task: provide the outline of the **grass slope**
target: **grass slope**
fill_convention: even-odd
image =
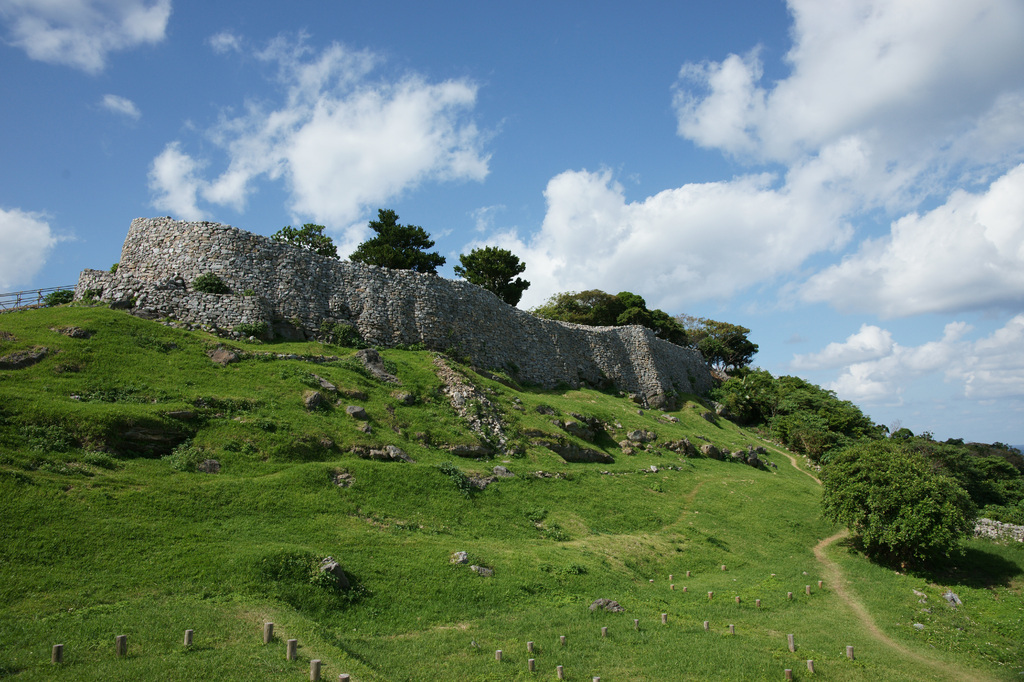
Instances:
[[[828,546],[819,562],[813,548],[838,531],[819,518],[819,485],[777,450],[778,469],[759,470],[734,462],[682,457],[657,445],[683,437],[736,450],[761,440],[725,421],[707,422],[695,397],[673,412],[674,424],[615,395],[589,390],[514,390],[462,367],[465,376],[501,406],[513,439],[526,447],[523,456],[485,461],[458,459],[440,446],[479,442],[443,396],[430,353],[395,350],[382,352],[402,387],[372,380],[351,357],[354,350],[313,344],[233,345],[245,352],[339,357],[326,363],[254,355],[222,368],[205,355],[222,341],[205,334],[172,329],[102,308],[64,307],[0,315],[0,356],[45,345],[51,353],[37,365],[0,374],[0,678],[35,679],[301,679],[311,658],[323,661],[323,680],[347,671],[356,680],[483,680],[552,679],[559,664],[569,680],[782,679],[786,667],[808,680],[806,659],[815,660],[815,677],[828,680],[1019,679],[1024,671],[1021,549],[972,540],[963,559],[933,575],[902,575],[868,562],[843,540]],[[595,445],[615,458],[614,464],[569,463],[530,440],[540,432],[572,439],[535,410],[541,404],[617,425]],[[367,397],[307,412],[302,394],[319,386],[311,373]],[[440,466],[446,462],[473,476],[502,464],[516,475],[467,494]],[[311,563],[328,554],[340,562],[354,587],[341,592],[309,572]],[[350,445],[400,446],[416,463],[369,461],[350,453]],[[615,443],[638,427],[660,436],[652,449],[626,456]],[[490,578],[448,561],[455,550],[495,572]],[[363,404],[371,418],[369,435],[343,410],[346,404]],[[590,612],[587,606],[598,597],[620,601],[624,613]],[[192,465],[207,456],[221,461],[220,474],[199,474]],[[52,329],[70,325],[90,331],[90,338],[70,338]],[[299,660],[285,662],[284,639],[299,640]],[[128,634],[129,654],[117,660],[112,640]],[[276,642],[262,645],[262,622],[275,622]],[[65,644],[65,663],[50,665],[50,646]],[[953,611],[940,595],[952,588],[965,604]],[[194,646],[182,646],[183,630],[195,630]],[[415,396],[412,406],[394,396],[397,389]],[[796,634],[797,652],[787,650],[788,633]],[[845,658],[846,645],[855,645],[856,661]]]

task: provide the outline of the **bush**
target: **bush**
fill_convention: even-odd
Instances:
[[[52,292],[46,295],[43,300],[44,305],[48,307],[65,304],[72,302],[74,295],[73,291],[64,289]]]
[[[115,263],[110,267],[109,271],[111,274],[115,274],[118,270],[119,266],[119,263]]]
[[[262,338],[268,333],[268,327],[267,322],[262,322],[250,323],[243,323],[235,326],[233,330],[245,337],[251,337]]]
[[[823,515],[832,521],[844,524],[859,537],[868,553],[908,564],[924,564],[949,555],[972,530],[977,509],[968,494],[953,478],[938,473],[924,456],[902,443],[887,441],[861,443],[834,455],[824,469]]]
[[[444,462],[437,467],[440,472],[452,481],[459,492],[465,497],[469,498],[476,490],[467,475],[451,462]]]
[[[230,289],[218,275],[211,273],[206,273],[197,277],[192,283],[193,290],[199,292],[215,294],[227,294],[232,293]]]
[[[173,452],[165,457],[173,470],[183,472],[191,472],[196,471],[197,465],[206,459],[205,453],[200,449],[192,445],[191,441],[185,441],[174,449]]]

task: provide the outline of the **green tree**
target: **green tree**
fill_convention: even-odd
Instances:
[[[339,259],[336,246],[331,238],[324,234],[325,226],[307,223],[298,230],[290,226],[286,226],[271,236],[274,241],[287,244],[311,251],[323,256],[335,259]]]
[[[614,296],[600,290],[588,290],[580,292],[567,292],[554,295],[543,305],[530,311],[536,315],[543,318],[594,326],[611,326],[640,325],[652,329],[658,337],[679,345],[688,345],[687,331],[676,320],[660,309],[650,310],[642,297],[631,292],[621,292]]]
[[[733,370],[748,366],[760,347],[748,339],[749,329],[735,324],[682,314],[674,318],[688,334],[690,343],[699,349],[707,362],[715,368],[722,371]]]
[[[951,477],[939,473],[926,458],[907,444],[888,440],[860,443],[836,455],[823,469],[823,514],[827,519],[847,526],[861,540],[868,554],[907,564],[926,564],[951,553],[973,529],[976,508],[967,492]]]
[[[460,265],[453,266],[454,273],[470,282],[488,290],[513,307],[518,304],[524,291],[530,286],[530,282],[515,276],[526,270],[526,264],[508,250],[489,246],[481,249],[474,249],[468,254],[460,255]]]
[[[403,269],[432,274],[436,274],[436,269],[445,263],[445,258],[436,252],[430,253],[425,251],[436,244],[422,227],[411,225],[402,225],[398,223],[399,216],[391,209],[378,209],[378,220],[371,221],[367,224],[377,235],[360,244],[356,250],[350,257],[351,261],[364,263],[392,269]]]

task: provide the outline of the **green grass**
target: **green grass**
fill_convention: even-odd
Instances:
[[[840,544],[829,549],[858,597],[888,637],[945,668],[924,667],[875,640],[830,586],[816,588],[824,573],[811,548],[837,530],[819,518],[819,486],[780,455],[777,469],[757,470],[735,462],[682,457],[662,447],[625,456],[616,444],[633,428],[655,430],[661,443],[683,437],[734,449],[762,441],[726,421],[707,423],[694,396],[680,407],[672,424],[610,392],[516,390],[459,368],[503,408],[509,430],[526,452],[483,461],[456,458],[441,446],[479,442],[445,400],[428,352],[382,351],[403,387],[368,379],[349,359],[355,350],[312,343],[226,344],[245,352],[339,357],[320,364],[255,355],[221,368],[204,355],[223,341],[202,333],[171,329],[102,308],[64,307],[0,315],[1,355],[39,345],[60,351],[28,369],[0,371],[0,676],[16,679],[300,679],[312,658],[323,660],[323,680],[347,671],[356,680],[482,680],[553,679],[556,664],[564,666],[568,680],[782,679],[785,667],[807,680],[805,660],[815,659],[816,677],[829,680],[1020,679],[1023,672],[1021,578],[1024,550],[974,540],[958,568],[923,576],[898,575]],[[573,439],[534,409],[541,404],[619,425],[592,445],[614,456],[614,464],[572,464],[531,442],[537,432]],[[364,391],[368,400],[344,399],[327,409],[307,413],[301,401],[314,373],[345,389]],[[447,461],[467,474],[486,474],[499,463],[517,475],[465,496],[439,466]],[[340,562],[354,588],[343,593],[310,579],[308,561],[328,554]],[[362,460],[348,450],[353,445],[390,445],[406,450],[416,464]],[[219,459],[223,469],[213,476],[171,465],[199,457]],[[362,433],[343,408],[361,403],[370,415],[371,434]],[[457,550],[496,573],[487,579],[448,559]],[[625,613],[590,613],[588,605],[598,597],[618,600]],[[48,329],[70,324],[94,331],[90,339],[71,339]],[[164,435],[155,448],[124,436],[134,428]],[[112,640],[121,633],[129,636],[129,656],[116,660]],[[260,632],[265,619],[274,622],[278,640],[263,647]],[[299,661],[284,661],[284,639],[299,639]],[[965,603],[955,612],[940,597],[950,587]],[[50,646],[65,644],[65,664],[49,664]],[[408,407],[392,395],[398,389],[416,396]],[[196,631],[192,649],[182,647],[184,629]],[[349,473],[349,487],[335,485],[337,472]],[[797,635],[797,652],[786,649],[787,633]],[[928,604],[920,605],[911,588],[928,593]],[[849,644],[856,646],[856,661],[844,657]],[[527,673],[528,657],[536,658],[537,673]],[[167,415],[189,410],[190,420]]]

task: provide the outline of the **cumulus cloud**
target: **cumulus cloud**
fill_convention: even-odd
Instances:
[[[766,174],[744,176],[723,182],[687,184],[635,202],[627,201],[623,186],[607,171],[566,171],[550,180],[546,189],[547,211],[540,231],[526,240],[509,233],[492,237],[521,256],[528,266],[525,276],[534,284],[524,295],[524,307],[535,306],[557,291],[603,288],[614,292],[626,289],[644,294],[652,305],[674,311],[685,302],[706,299],[725,299],[756,283],[769,280],[796,267],[812,253],[842,245],[850,234],[835,214],[836,206],[802,200],[810,185],[829,175],[823,172],[813,173],[814,179],[795,172],[778,188],[773,176]]]
[[[25,50],[30,58],[49,63],[69,65],[92,74],[100,73],[105,68],[109,52],[129,49],[140,45],[158,43],[164,39],[171,8],[171,0],[49,0],[42,2],[35,0],[0,0],[0,16],[8,26],[10,43]]]
[[[199,220],[207,217],[206,213],[197,206],[197,195],[204,183],[197,176],[197,172],[201,170],[204,164],[194,159],[182,151],[178,142],[168,144],[154,161],[149,174],[149,185],[151,190],[157,194],[152,203],[155,208],[167,211],[175,217],[187,220]]]
[[[905,392],[916,382],[930,376],[941,376],[968,399],[983,400],[1024,397],[1024,313],[1014,317],[990,335],[976,340],[967,339],[972,327],[964,322],[952,322],[945,326],[942,338],[916,346],[904,346],[894,341],[889,331],[868,325],[842,343],[831,343],[819,353],[793,356],[792,368],[799,369],[842,368],[837,378],[826,386],[844,399],[869,404],[892,404],[900,402]]]
[[[275,108],[251,104],[244,115],[225,119],[208,133],[213,142],[228,154],[228,166],[219,176],[208,180],[197,175],[198,166],[188,167],[188,173],[157,174],[155,165],[168,154],[167,150],[155,161],[152,187],[157,196],[154,205],[166,204],[165,196],[183,187],[180,178],[190,178],[191,199],[182,203],[195,208],[195,195],[208,202],[243,210],[256,178],[285,181],[291,194],[291,211],[337,229],[351,223],[370,205],[378,204],[426,181],[481,180],[488,174],[488,156],[482,152],[483,136],[467,116],[476,104],[476,85],[462,79],[430,84],[415,73],[393,82],[371,81],[369,77],[379,60],[372,53],[352,51],[336,43],[316,54],[301,37],[294,39],[279,38],[257,56],[278,66],[286,100]],[[175,153],[181,154],[179,142],[168,147]]]
[[[44,215],[15,209],[7,210],[0,208],[0,242],[5,246],[0,251],[0,288],[7,289],[28,284],[32,278],[43,266],[49,254],[57,241]]]
[[[876,311],[887,317],[905,316],[930,312],[954,312],[977,308],[1003,308],[1020,309],[1024,304],[1024,167],[1022,163],[995,181],[984,193],[975,194],[960,190],[954,191],[945,204],[923,214],[910,214],[893,223],[889,236],[864,242],[855,254],[811,277],[803,287],[802,296],[809,301],[830,301],[841,309]]]
[[[138,120],[141,116],[141,113],[133,102],[129,99],[119,96],[111,94],[106,94],[101,101],[101,106],[109,111],[117,114],[126,116],[134,120]]]

